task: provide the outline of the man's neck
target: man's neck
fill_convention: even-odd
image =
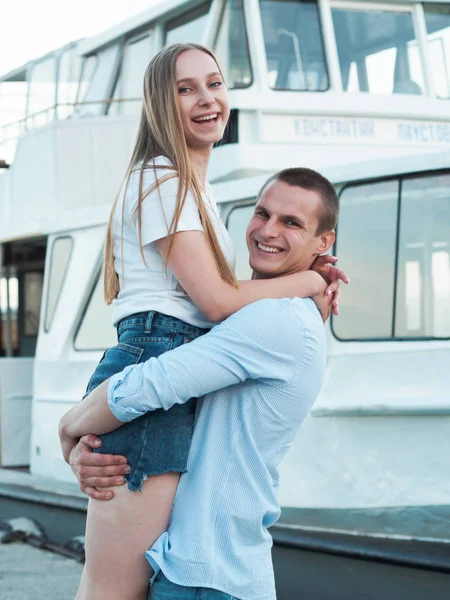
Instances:
[[[253,280],[270,279],[274,279],[298,273],[309,270],[310,269],[312,265],[308,265],[310,266],[297,270],[291,272],[291,271],[279,274],[272,277],[269,277],[263,274],[257,272],[253,270],[252,273],[251,279]]]

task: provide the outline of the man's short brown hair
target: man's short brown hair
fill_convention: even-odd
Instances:
[[[259,200],[267,187],[274,181],[281,181],[290,185],[317,192],[321,198],[322,202],[322,208],[318,216],[319,222],[316,234],[320,235],[326,231],[334,230],[336,226],[339,213],[339,200],[334,187],[329,180],[319,173],[310,168],[289,168],[282,170],[270,177],[260,190],[257,200]]]

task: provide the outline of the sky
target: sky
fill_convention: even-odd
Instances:
[[[1,2],[0,27],[0,76],[32,59],[36,58],[69,42],[80,38],[93,36],[110,27],[154,5],[159,4],[161,0],[19,0],[5,1]]]

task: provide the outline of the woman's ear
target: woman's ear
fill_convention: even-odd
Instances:
[[[331,248],[335,241],[335,230],[330,230],[321,234],[319,239],[320,241],[317,251],[318,254],[323,254],[327,252]]]

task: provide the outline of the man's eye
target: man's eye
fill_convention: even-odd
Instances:
[[[291,227],[297,227],[300,225],[295,221],[290,220],[286,222],[287,225]]]
[[[262,211],[257,211],[256,210],[255,215],[260,217],[263,218],[267,218],[268,216],[266,212]]]

